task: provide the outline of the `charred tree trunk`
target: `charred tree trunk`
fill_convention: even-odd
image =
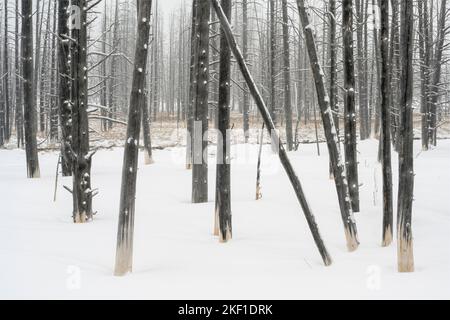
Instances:
[[[57,22],[57,9],[58,3],[56,0],[53,4],[53,19],[51,39],[51,66],[50,70],[51,74],[50,79],[50,95],[49,99],[50,117],[50,140],[55,143],[58,139],[58,105],[57,98],[58,90],[57,72],[58,74],[57,61]]]
[[[127,139],[125,146],[122,173],[122,179],[118,230],[115,269],[114,275],[118,276],[122,276],[132,271],[133,240],[135,208],[136,186],[138,163],[139,142],[141,119],[142,101],[146,99],[143,96],[145,85],[145,80],[148,56],[148,47],[150,35],[150,29],[151,7],[152,1],[138,0],[138,14],[139,14],[132,87],[130,98],[130,103],[128,116]]]
[[[211,0],[215,10],[221,23],[222,29],[227,39],[227,41],[238,64],[242,74],[252,95],[266,125],[272,134],[273,142],[278,144],[280,160],[290,180],[299,201],[301,205],[316,244],[325,265],[329,266],[332,262],[331,258],[321,238],[317,224],[306,199],[299,179],[294,170],[284,147],[280,142],[280,138],[275,129],[274,123],[263,99],[251,75],[241,52],[237,44],[230,25],[222,8],[217,0]]]
[[[8,0],[5,0],[4,7],[5,11],[4,16],[5,21],[4,22],[4,30],[5,34],[4,43],[4,52],[3,56],[4,70],[3,69],[4,77],[3,81],[4,85],[4,104],[5,108],[4,119],[4,139],[6,143],[9,141],[11,135],[10,116],[10,106],[9,83],[9,55],[8,40],[9,36],[8,31]]]
[[[345,130],[345,156],[348,180],[353,211],[360,212],[359,197],[358,165],[357,152],[357,137],[356,130],[357,124],[355,100],[355,75],[353,45],[353,0],[343,0],[342,6],[343,8],[343,40],[344,68],[345,110],[345,118],[344,122]]]
[[[243,125],[244,131],[245,143],[248,143],[249,137],[249,132],[250,126],[249,122],[250,110],[250,102],[248,90],[245,84],[243,85],[245,89],[243,93]],[[242,27],[243,29],[242,33],[243,39],[243,53],[245,61],[248,63],[249,56],[248,55],[248,0],[242,0],[243,16],[243,23]]]
[[[196,73],[196,62],[198,53],[197,24],[197,12],[198,0],[192,0],[192,10],[191,39],[190,48],[189,87],[189,99],[187,109],[187,130],[186,153],[186,167],[188,170],[192,169],[193,159],[193,144],[194,122],[195,94],[195,85],[194,81]]]
[[[304,28],[305,39],[309,56],[312,71],[322,116],[323,124],[328,148],[330,155],[340,207],[342,219],[344,224],[345,233],[347,241],[347,246],[349,251],[354,251],[358,248],[359,244],[355,219],[353,215],[347,179],[345,172],[345,168],[341,154],[338,145],[338,139],[332,110],[329,103],[329,98],[326,91],[324,78],[324,74],[321,67],[318,56],[314,36],[306,10],[304,0],[298,0],[297,2],[301,22]]]
[[[193,135],[193,161],[192,184],[192,203],[203,203],[208,201],[208,161],[207,157],[208,141],[205,135],[208,130],[208,93],[209,71],[209,32],[210,0],[198,0],[197,9],[198,43],[197,42],[198,52],[196,56],[195,93],[195,101]]]
[[[32,24],[33,0],[22,0],[22,63],[24,83],[23,85],[24,97],[24,119],[25,137],[27,168],[28,178],[40,178],[40,172],[37,148],[37,140],[36,136],[37,132],[37,116],[34,102],[33,89],[33,28]]]
[[[413,56],[414,34],[414,13],[412,1],[406,1],[402,3],[401,18],[401,63],[402,71],[400,96],[401,122],[400,134],[402,141],[400,145],[399,160],[400,165],[399,172],[398,218],[397,220],[398,254],[398,268],[399,272],[414,272],[413,246],[412,227],[412,212],[414,185],[414,168],[413,145]]]
[[[275,126],[277,125],[277,121],[276,98],[276,93],[275,86],[276,82],[275,80],[276,74],[275,76],[276,56],[276,45],[275,32],[276,28],[275,21],[275,0],[269,0],[270,14],[270,46],[269,44],[270,50],[270,106],[271,116],[273,120]]]
[[[220,242],[228,242],[232,237],[231,191],[230,134],[230,93],[231,51],[227,42],[226,36],[222,30],[220,40],[220,59],[219,90],[218,113],[218,141],[217,164],[216,195],[216,216],[218,228],[218,233]],[[221,4],[227,18],[231,19],[231,0],[222,0]]]
[[[73,185],[72,193],[73,197],[73,218],[75,223],[84,223],[93,219],[92,202],[91,177],[91,164],[93,153],[89,154],[89,130],[87,109],[88,107],[88,92],[87,39],[87,23],[86,0],[72,0],[72,11],[71,18],[75,18],[71,21],[75,23],[72,27],[72,33],[71,37],[74,41],[71,54],[72,68],[72,159]]]
[[[291,88],[291,73],[290,61],[289,28],[289,20],[287,4],[287,0],[282,0],[283,31],[283,42],[284,50],[283,54],[284,72],[284,97],[286,128],[286,138],[288,152],[293,150],[293,139],[292,116],[292,111]]]
[[[19,13],[20,15],[19,6],[19,0],[16,0],[15,6],[16,10],[15,29],[15,67],[16,71],[15,82],[15,115],[17,143],[17,147],[20,148],[24,146],[23,110],[23,92],[22,88],[20,54],[20,43],[19,36],[20,38],[19,23]]]
[[[58,7],[58,34],[59,38],[58,55],[59,81],[59,111],[61,134],[61,152],[62,174],[64,176],[71,176],[72,171],[71,138],[72,127],[71,112],[71,68],[69,59],[70,51],[70,45],[68,23],[68,12],[69,0],[60,0]]]
[[[389,73],[389,4],[389,0],[380,0],[381,8],[380,16],[381,20],[381,105],[381,122],[382,128],[381,132],[383,159],[382,161],[383,173],[383,234],[382,245],[385,247],[389,246],[393,240],[393,202],[392,179],[391,154],[390,114],[389,91],[390,84]]]

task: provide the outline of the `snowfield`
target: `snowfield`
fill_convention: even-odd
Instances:
[[[320,228],[321,233],[334,261],[332,267],[324,267],[314,244],[299,204],[282,168],[268,146],[264,150],[262,178],[263,200],[255,201],[255,186],[257,145],[234,146],[232,172],[233,241],[228,244],[220,244],[213,235],[215,171],[214,161],[215,147],[210,147],[210,202],[202,205],[191,205],[191,172],[184,169],[184,148],[176,148],[154,151],[155,165],[144,166],[142,152],[138,177],[134,250],[134,272],[126,277],[113,277],[123,149],[102,150],[93,158],[92,183],[100,192],[93,203],[96,214],[94,222],[83,225],[74,225],[71,218],[72,204],[71,196],[62,186],[71,186],[71,178],[59,178],[57,200],[53,203],[57,152],[40,153],[42,179],[26,180],[25,152],[0,150],[0,298],[107,299],[328,299],[336,298],[377,299],[450,299],[450,140],[440,141],[437,149],[420,153],[420,142],[416,141],[416,176],[413,224],[416,273],[399,275],[396,270],[396,246],[381,249],[382,198],[381,166],[377,163],[377,141],[359,143],[361,196],[362,212],[356,215],[361,245],[357,252],[348,254],[334,184],[329,178],[326,146],[321,144],[322,155],[318,158],[315,144],[301,145],[299,151],[290,154]],[[396,157],[392,165],[396,182],[398,165]]]

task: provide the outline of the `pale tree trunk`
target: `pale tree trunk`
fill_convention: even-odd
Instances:
[[[231,51],[227,42],[226,36],[222,30],[220,40],[220,59],[219,90],[218,113],[218,131],[217,173],[216,186],[216,227],[215,234],[219,236],[220,242],[228,242],[232,237],[232,223],[231,200],[231,182],[230,131],[230,93]],[[221,4],[225,14],[230,21],[231,16],[231,0],[222,0]]]
[[[391,152],[390,117],[389,88],[390,88],[389,69],[389,0],[380,0],[380,6],[381,10],[380,14],[381,24],[381,106],[381,123],[382,127],[381,132],[383,158],[382,162],[383,172],[383,227],[382,231],[383,235],[382,240],[382,245],[385,247],[389,246],[392,242],[393,238],[393,202],[392,179]]]
[[[207,157],[208,141],[205,135],[208,130],[208,93],[209,71],[209,32],[210,0],[198,0],[197,11],[198,43],[197,42],[198,51],[196,58],[196,77],[194,97],[195,101],[194,108],[194,121],[192,138],[193,144],[193,161],[192,184],[192,203],[203,203],[208,201],[208,161]]]
[[[253,98],[269,131],[271,132],[273,142],[278,144],[279,156],[281,162],[288,176],[293,187],[299,202],[301,205],[312,234],[320,254],[321,254],[324,264],[328,266],[332,264],[332,260],[322,240],[317,224],[306,199],[300,181],[293,168],[283,144],[280,143],[280,138],[275,129],[275,126],[269,111],[252,77],[246,64],[240,49],[237,45],[236,40],[232,32],[231,27],[221,6],[217,0],[211,0],[221,23],[222,29],[227,39],[228,44],[236,60]]]
[[[71,80],[71,68],[69,58],[70,50],[69,30],[67,25],[68,21],[68,12],[69,0],[60,0],[58,6],[58,40],[59,38],[58,55],[59,83],[59,113],[61,133],[61,152],[62,174],[64,176],[71,176],[72,172],[71,139],[72,124],[71,123],[71,98],[70,94]]]
[[[133,242],[135,209],[136,185],[138,165],[139,142],[141,119],[141,110],[144,90],[148,56],[148,47],[150,36],[150,29],[151,9],[152,1],[138,0],[138,26],[134,65],[133,76],[128,117],[127,138],[125,145],[122,175],[118,231],[117,240],[115,268],[114,274],[117,276],[122,276],[132,271]]]
[[[400,92],[401,124],[400,132],[401,140],[399,156],[399,183],[397,231],[398,251],[398,268],[399,272],[414,272],[414,266],[413,247],[412,224],[412,213],[414,186],[413,128],[413,68],[414,24],[414,13],[412,0],[402,3],[401,18],[401,71],[402,71]]]
[[[353,0],[343,0],[342,4],[343,12],[343,40],[344,68],[345,110],[345,118],[344,122],[345,130],[345,156],[348,180],[353,211],[360,212],[359,195],[358,162],[357,155],[357,136],[356,132],[357,122],[355,100],[355,81],[353,43]]]

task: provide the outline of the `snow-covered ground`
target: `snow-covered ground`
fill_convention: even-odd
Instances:
[[[381,248],[382,194],[380,168],[376,161],[377,141],[359,143],[362,211],[357,216],[361,245],[356,253],[347,253],[334,185],[328,174],[328,161],[325,145],[321,145],[322,156],[318,158],[315,145],[301,145],[300,150],[290,156],[297,170],[327,246],[335,261],[331,267],[324,267],[308,229],[305,219],[287,178],[276,158],[265,147],[262,179],[263,199],[255,202],[256,146],[235,146],[232,178],[233,242],[221,245],[212,234],[214,210],[214,148],[211,148],[210,185],[210,203],[199,205],[190,204],[191,173],[184,169],[182,147],[155,151],[155,165],[140,166],[137,196],[134,262],[134,273],[122,278],[113,277],[123,148],[99,151],[94,160],[92,176],[93,184],[101,192],[94,200],[94,208],[98,212],[93,223],[75,226],[71,219],[71,196],[61,185],[71,185],[71,179],[60,179],[55,203],[53,199],[57,153],[40,153],[42,179],[26,180],[25,152],[0,150],[0,298],[73,298],[224,299],[403,298],[450,298],[450,141],[440,141],[438,148],[426,153],[416,152],[416,186],[413,221],[416,270],[412,275],[396,273],[396,247]],[[397,158],[393,168],[397,176]]]

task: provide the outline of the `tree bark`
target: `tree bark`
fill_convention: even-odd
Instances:
[[[92,202],[91,177],[91,164],[93,153],[89,154],[89,129],[87,109],[88,107],[88,76],[87,53],[87,15],[86,8],[87,4],[86,0],[72,0],[72,13],[71,18],[75,18],[75,23],[79,23],[78,27],[73,27],[71,37],[73,40],[71,56],[72,66],[72,142],[72,161],[73,183],[72,196],[73,194],[73,218],[75,223],[84,223],[93,219]]]
[[[318,56],[313,32],[305,6],[304,0],[298,0],[297,2],[301,22],[303,26],[310,62],[322,116],[323,124],[329,152],[332,164],[338,198],[347,241],[347,246],[349,251],[354,251],[358,248],[359,244],[355,219],[352,210],[348,182],[346,176],[344,163],[338,145],[338,141],[336,127],[334,123],[334,117],[329,103],[329,99],[325,87],[324,74],[321,67]]]
[[[360,212],[359,195],[358,167],[357,150],[357,138],[356,129],[357,123],[355,101],[355,75],[353,45],[353,0],[343,0],[342,6],[343,8],[343,44],[344,74],[345,104],[345,118],[344,122],[345,130],[345,156],[348,180],[353,211]]]
[[[283,29],[283,42],[284,50],[283,54],[284,72],[284,103],[285,107],[284,109],[285,113],[286,127],[286,138],[288,152],[293,150],[293,139],[292,116],[292,111],[291,88],[291,72],[289,36],[289,20],[287,4],[287,0],[282,0]]]
[[[36,136],[37,132],[37,116],[34,102],[33,89],[33,28],[32,24],[33,0],[22,0],[22,63],[24,83],[23,85],[24,97],[24,120],[27,169],[28,178],[40,178],[40,172],[37,148],[37,140]]]
[[[393,202],[392,179],[391,154],[390,116],[389,89],[390,85],[389,72],[389,46],[388,42],[389,36],[389,0],[380,0],[381,4],[381,10],[380,14],[381,24],[381,105],[381,120],[382,128],[381,133],[383,157],[382,165],[383,169],[383,230],[382,245],[385,247],[389,246],[393,240]]]
[[[299,201],[302,207],[309,226],[318,249],[322,257],[324,264],[328,266],[331,265],[332,261],[320,235],[318,227],[304,194],[300,181],[293,168],[283,144],[280,143],[280,138],[275,129],[274,123],[263,99],[252,77],[246,64],[240,49],[237,45],[235,38],[231,30],[231,27],[221,6],[217,0],[211,0],[215,10],[221,23],[222,29],[227,39],[227,41],[238,64],[242,74],[252,95],[264,121],[264,122],[272,134],[273,141],[278,143],[280,160],[290,180]]]
[[[220,242],[228,242],[232,237],[232,223],[231,200],[231,174],[230,141],[230,91],[231,51],[227,42],[226,35],[221,30],[220,43],[220,59],[219,90],[218,113],[218,141],[217,164],[216,195],[216,218],[218,221],[218,233]],[[221,4],[227,19],[231,19],[231,0],[222,0]]]
[[[414,267],[412,225],[412,212],[414,185],[413,129],[413,57],[414,35],[414,13],[412,0],[402,3],[401,18],[401,64],[402,70],[400,94],[401,122],[400,134],[402,142],[400,146],[399,159],[400,166],[399,171],[399,183],[397,231],[398,251],[398,268],[399,272],[414,272]]]
[[[70,94],[71,88],[71,68],[69,59],[70,49],[68,22],[68,12],[69,0],[60,0],[58,7],[58,36],[59,41],[58,54],[59,80],[59,111],[61,134],[61,142],[62,176],[71,176],[72,171],[71,138],[72,127],[71,104],[71,98]]]
[[[208,161],[207,157],[208,141],[205,135],[208,130],[208,93],[209,71],[209,28],[210,6],[209,0],[198,0],[197,16],[198,34],[198,53],[196,57],[195,102],[193,136],[193,161],[192,184],[192,203],[203,203],[208,201]]]
[[[128,116],[127,139],[125,146],[122,173],[122,180],[120,202],[119,220],[117,240],[115,270],[114,274],[117,276],[122,276],[132,271],[133,240],[134,232],[135,201],[136,193],[136,186],[138,163],[139,142],[141,119],[141,110],[145,85],[145,78],[147,66],[148,48],[150,33],[150,27],[151,9],[152,1],[138,0],[138,10],[139,14],[132,87],[130,97],[130,104]]]

